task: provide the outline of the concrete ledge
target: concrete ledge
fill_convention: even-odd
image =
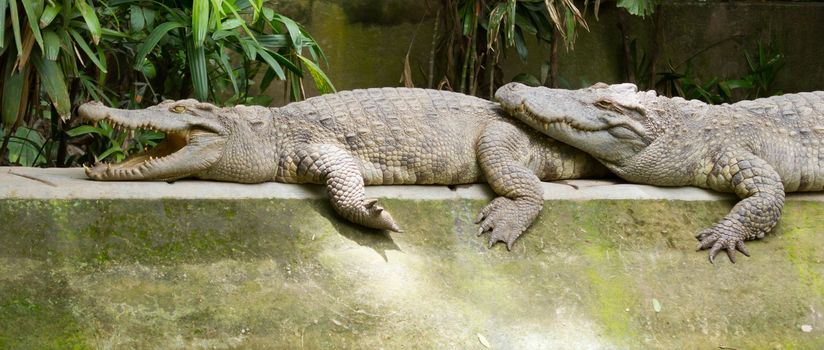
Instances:
[[[282,184],[278,183],[244,184],[191,180],[181,180],[173,183],[157,182],[102,182],[89,180],[79,168],[60,169],[54,168],[49,169],[14,167],[0,167],[0,198],[29,199],[150,199],[169,198],[192,199],[267,199],[271,198],[290,199],[307,199],[326,198],[323,186]],[[543,183],[545,200],[571,200],[616,199],[651,200],[663,199],[695,201],[708,201],[730,199],[734,196],[689,187],[667,188],[622,183],[617,180],[571,180],[567,181]],[[476,199],[491,199],[495,194],[484,184],[445,186],[367,186],[367,192],[370,197],[421,200]],[[824,194],[804,195],[805,200],[824,201]]]
[[[320,186],[222,184],[202,181],[156,182],[91,182],[77,169],[0,168],[0,348],[250,348],[487,349],[700,349],[727,348],[824,349],[824,204],[820,194],[791,195],[779,226],[764,240],[747,244],[753,256],[733,265],[723,260],[710,266],[704,252],[695,252],[693,235],[730,211],[735,198],[693,188],[661,188],[596,181],[545,184],[547,202],[541,215],[510,252],[500,245],[488,248],[483,237],[477,237],[474,218],[492,195],[485,185],[459,186],[454,190],[437,186],[393,186],[368,188],[406,231],[402,234],[386,234],[347,223],[334,213]]]
[[[141,182],[129,181],[101,182],[88,179],[80,168],[50,168],[0,167],[0,198],[13,199],[142,199],[176,198],[183,199],[309,199],[326,198],[323,186],[284,184],[271,182],[259,184],[243,184],[193,180],[182,180],[171,183],[152,181]],[[543,183],[544,200],[661,200],[706,201],[733,200],[736,196],[693,187],[660,187],[625,183],[618,179],[601,180],[572,180]],[[449,186],[367,186],[367,193],[370,197],[418,200],[481,199],[494,199],[494,194],[486,184]],[[789,193],[787,201],[824,201],[824,192]]]

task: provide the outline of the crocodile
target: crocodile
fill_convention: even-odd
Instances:
[[[695,100],[658,96],[655,91],[639,91],[634,84],[598,84],[579,90],[554,89],[510,83],[497,90],[496,99],[509,114],[551,137],[587,152],[600,161],[619,177],[631,182],[663,186],[696,186],[722,192],[735,193],[740,199],[726,216],[712,226],[697,233],[697,250],[709,249],[709,261],[713,262],[720,251],[725,251],[731,263],[736,261],[736,251],[750,257],[745,241],[764,237],[775,226],[781,215],[786,192],[824,190],[824,91],[808,92],[741,101],[733,104],[711,105]]]
[[[605,177],[609,174],[605,167],[587,154],[551,139],[504,115],[497,103],[457,93],[426,89],[402,88],[373,88],[339,92],[315,97],[276,108],[248,106],[219,107],[194,100],[166,101],[146,109],[126,110],[107,107],[98,102],[87,102],[77,109],[81,117],[94,121],[107,121],[119,129],[151,129],[166,133],[165,140],[150,150],[131,156],[118,164],[100,163],[86,170],[87,176],[95,180],[172,180],[189,177],[211,180],[245,183],[275,182],[324,184],[335,211],[352,222],[375,229],[402,231],[392,216],[373,199],[365,198],[364,185],[420,184],[448,185],[487,182],[499,196],[482,209],[476,220],[479,225],[478,236],[489,232],[489,247],[500,241],[511,250],[515,241],[531,224],[543,207],[541,180]]]

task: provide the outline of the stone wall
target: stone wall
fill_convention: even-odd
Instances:
[[[733,2],[667,1],[661,11],[664,36],[661,41],[658,72],[666,71],[671,64],[677,71],[684,72],[690,57],[694,76],[708,80],[713,77],[727,79],[740,77],[748,73],[744,52],[755,54],[758,42],[772,47],[785,55],[786,64],[774,85],[778,91],[792,92],[824,89],[824,68],[820,58],[824,56],[824,46],[819,43],[824,27],[824,2],[765,2],[737,1]],[[339,90],[381,86],[399,86],[405,57],[408,51],[416,84],[424,87],[427,80],[425,76],[431,56],[435,15],[439,1],[375,1],[294,0],[277,2],[281,10],[307,23],[308,30],[319,42],[329,57],[328,72]],[[598,21],[589,13],[590,32],[580,31],[573,51],[560,50],[559,72],[565,87],[576,88],[598,82],[620,82],[626,79],[622,61],[621,37],[617,27],[618,12],[613,3],[604,1]],[[529,62],[521,63],[514,52],[508,52],[504,66],[505,82],[522,71],[540,76],[540,66],[549,56],[549,49],[533,43],[530,48]],[[640,50],[649,54],[653,32],[653,18],[630,17],[631,37],[638,38]],[[274,96],[284,96],[278,86],[269,92]]]
[[[500,244],[489,249],[471,221],[492,195],[486,186],[379,186],[367,188],[396,219],[406,232],[388,234],[352,225],[335,215],[320,187],[277,184],[248,185],[199,181],[157,182],[94,182],[85,179],[81,169],[0,168],[0,348],[181,348],[194,348],[535,349],[819,349],[824,347],[824,230],[824,194],[790,195],[780,225],[764,240],[747,244],[752,255],[734,265],[722,259],[711,265],[705,252],[695,252],[694,234],[723,216],[733,206],[733,198],[694,188],[661,188],[596,181],[545,184],[545,209],[510,253]]]

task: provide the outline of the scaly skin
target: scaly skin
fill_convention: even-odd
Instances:
[[[742,198],[722,220],[697,235],[699,250],[708,249],[711,263],[722,249],[733,263],[736,259],[736,251],[749,255],[743,241],[761,238],[773,228],[780,217],[786,192],[824,190],[824,92],[820,91],[785,95],[714,106],[697,101],[657,96],[654,91],[638,92],[633,84],[608,85],[600,83],[586,89],[568,90],[528,87],[515,83],[500,87],[495,96],[506,111],[522,121],[552,137],[589,153],[620,177],[632,182],[666,186],[691,185],[735,194]]]
[[[168,101],[147,109],[135,111],[112,109],[93,102],[79,107],[82,117],[97,121],[107,120],[121,127],[158,129],[167,133],[167,141],[145,154],[134,156],[120,164],[98,164],[86,172],[94,180],[170,180],[186,177],[246,183],[270,182],[325,184],[335,211],[355,223],[374,228],[401,231],[390,214],[364,195],[364,185],[403,184],[461,184],[487,181],[499,197],[484,208],[478,218],[480,234],[490,231],[489,245],[502,240],[509,248],[540,212],[543,202],[540,181],[605,176],[609,171],[585,153],[550,139],[517,122],[503,118],[498,104],[461,94],[421,89],[386,88],[350,91],[316,97],[279,108],[244,106],[221,108],[192,100]]]

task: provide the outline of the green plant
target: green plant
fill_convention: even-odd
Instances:
[[[302,77],[307,70],[321,93],[334,92],[334,86],[318,65],[325,57],[321,49],[301,25],[265,6],[263,0],[194,0],[189,7],[178,1],[168,1],[164,4],[135,0],[116,0],[110,2],[110,6],[119,6],[124,10],[128,8],[129,30],[140,44],[136,47],[135,60],[131,63],[156,94],[178,98],[185,97],[190,87],[195,98],[223,103],[249,103],[268,104],[269,101],[259,101],[250,97],[250,89],[259,69],[264,68],[265,72],[257,87],[263,91],[275,79],[287,81],[289,97],[295,101],[305,97]],[[231,94],[219,93],[228,90]]]
[[[439,88],[446,88],[474,95],[486,93],[491,98],[496,87],[501,85],[498,64],[506,48],[514,48],[521,61],[526,62],[529,57],[526,41],[527,36],[534,36],[539,43],[551,45],[551,56],[542,63],[540,77],[524,73],[516,75],[513,80],[533,85],[557,86],[562,79],[557,75],[558,67],[557,54],[559,43],[563,42],[568,49],[573,49],[579,27],[589,30],[584,15],[591,4],[589,0],[584,0],[584,11],[579,10],[571,0],[447,0],[444,5],[447,13],[443,21],[447,34],[440,39],[441,53],[447,63]],[[645,16],[653,13],[660,0],[618,0],[616,6],[625,8],[632,15]],[[597,19],[601,1],[595,0],[592,7]],[[404,80],[408,82],[411,69],[405,68]]]
[[[662,1],[660,0],[617,0],[616,7],[623,8],[632,15],[644,17],[650,15],[654,13],[657,5]],[[596,9],[598,5],[596,2]]]
[[[525,38],[529,35],[535,37],[539,42],[551,44],[557,41],[553,40],[557,32],[570,46],[574,42],[576,25],[587,26],[582,14],[569,0],[517,0],[495,1],[473,0],[449,0],[444,4],[448,15],[444,17],[444,24],[448,34],[442,38],[442,51],[446,58],[446,70],[440,85],[450,87],[454,90],[475,95],[480,91],[482,85],[486,85],[490,97],[496,86],[496,67],[505,48],[514,47],[519,58],[525,62],[528,58],[528,51]],[[545,70],[549,75],[550,66],[547,62]]]
[[[90,143],[87,147],[94,150],[102,150],[102,152],[90,152],[90,156],[93,157],[93,161],[97,162],[104,159],[111,158],[118,162],[122,161],[130,153],[153,147],[165,137],[163,133],[150,130],[135,130],[130,133],[124,132],[120,132],[112,127],[110,123],[101,122],[96,125],[82,125],[67,131],[67,134],[71,137],[75,137],[83,135],[93,135],[98,136],[90,138]]]
[[[77,121],[70,118],[77,105],[91,98],[122,108],[140,108],[166,98],[185,98],[192,94],[201,100],[210,99],[219,103],[268,104],[271,100],[252,95],[255,89],[262,91],[276,79],[286,81],[288,97],[296,101],[304,97],[303,78],[307,70],[321,93],[334,91],[334,87],[319,66],[325,59],[320,48],[302,26],[264,6],[265,0],[202,0],[186,1],[164,0],[0,0],[0,28],[9,29],[0,31],[0,69],[2,88],[0,99],[0,164],[41,165],[60,166],[101,160],[109,157],[120,159],[135,149],[152,146],[161,135],[146,131],[124,132],[112,129],[103,123],[66,130]]]
[[[759,43],[757,47],[757,57],[752,57],[749,52],[743,52],[750,72],[742,77],[727,79],[723,79],[716,77],[707,80],[703,80],[693,75],[690,60],[686,60],[687,66],[685,72],[677,72],[675,66],[670,63],[668,72],[662,73],[657,85],[659,91],[668,96],[678,96],[690,99],[698,99],[712,104],[731,103],[745,99],[752,99],[782,93],[774,90],[772,84],[784,64],[784,59],[782,54]]]
[[[100,43],[120,34],[115,31],[103,29],[93,7],[84,0],[68,1],[0,0],[0,59],[0,74],[2,78],[2,105],[0,109],[4,133],[0,147],[0,160],[23,165],[52,164],[63,164],[65,158],[66,138],[61,129],[71,115],[72,106],[88,94],[87,86],[96,86],[108,71]],[[57,160],[50,157],[55,152],[49,152],[33,157],[25,154],[32,151],[32,146],[42,150],[57,150]],[[96,67],[97,79],[83,72],[92,65]]]

